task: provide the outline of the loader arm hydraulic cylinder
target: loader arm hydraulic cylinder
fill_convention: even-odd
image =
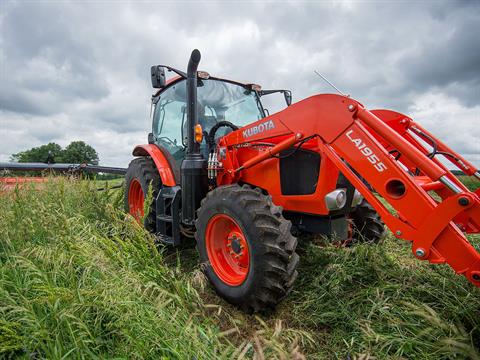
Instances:
[[[405,141],[399,134],[394,131],[377,117],[365,108],[359,108],[356,113],[357,118],[361,120],[376,132],[398,150],[402,154],[419,167],[422,166],[426,174],[433,180],[437,180],[444,176],[447,173],[434,163],[428,160],[427,156],[420,151],[408,142]],[[356,107],[352,110],[355,111]]]

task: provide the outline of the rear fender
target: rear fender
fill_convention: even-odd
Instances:
[[[153,160],[159,173],[161,180],[163,185],[168,186],[173,186],[177,185],[175,180],[174,173],[170,164],[166,157],[163,153],[156,145],[152,144],[145,144],[141,145],[137,145],[134,149],[132,153],[135,156],[150,156]]]

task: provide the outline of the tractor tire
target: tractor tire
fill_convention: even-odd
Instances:
[[[129,165],[125,178],[125,210],[139,221],[144,214],[144,201],[146,196],[147,196],[150,184],[152,185],[153,198],[147,215],[144,219],[144,226],[147,231],[155,233],[156,229],[156,213],[155,200],[161,186],[161,182],[159,174],[153,161],[150,157],[140,157],[132,160]]]
[[[295,252],[297,240],[291,233],[291,222],[282,217],[282,208],[274,205],[270,196],[264,195],[260,189],[248,186],[230,185],[217,188],[208,193],[198,210],[195,235],[202,268],[218,294],[222,297],[249,313],[273,309],[289,292],[298,274],[296,269],[300,258]]]
[[[385,225],[376,211],[364,198],[361,203],[357,207],[350,215],[350,217],[353,223],[353,235],[354,243],[378,243],[385,237],[386,231]]]

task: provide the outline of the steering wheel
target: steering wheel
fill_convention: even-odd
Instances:
[[[237,126],[232,123],[228,121],[220,121],[210,129],[207,140],[209,146],[209,150],[210,150],[214,149],[215,145],[215,135],[219,128],[224,127],[228,127],[232,129],[233,131],[238,130],[238,126]]]

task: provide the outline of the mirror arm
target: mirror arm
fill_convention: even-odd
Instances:
[[[258,93],[259,96],[269,95],[275,93],[283,93],[284,95],[287,106],[290,106],[291,104],[292,94],[290,90],[280,89],[276,89],[278,90],[259,90]]]
[[[173,72],[186,79],[187,78],[187,74],[184,72],[175,68],[165,65],[158,65],[158,66],[166,68],[169,72]]]
[[[278,92],[282,93],[286,90],[282,90],[278,89],[279,90],[259,90],[258,92],[259,96],[269,95],[274,93],[278,93]]]

